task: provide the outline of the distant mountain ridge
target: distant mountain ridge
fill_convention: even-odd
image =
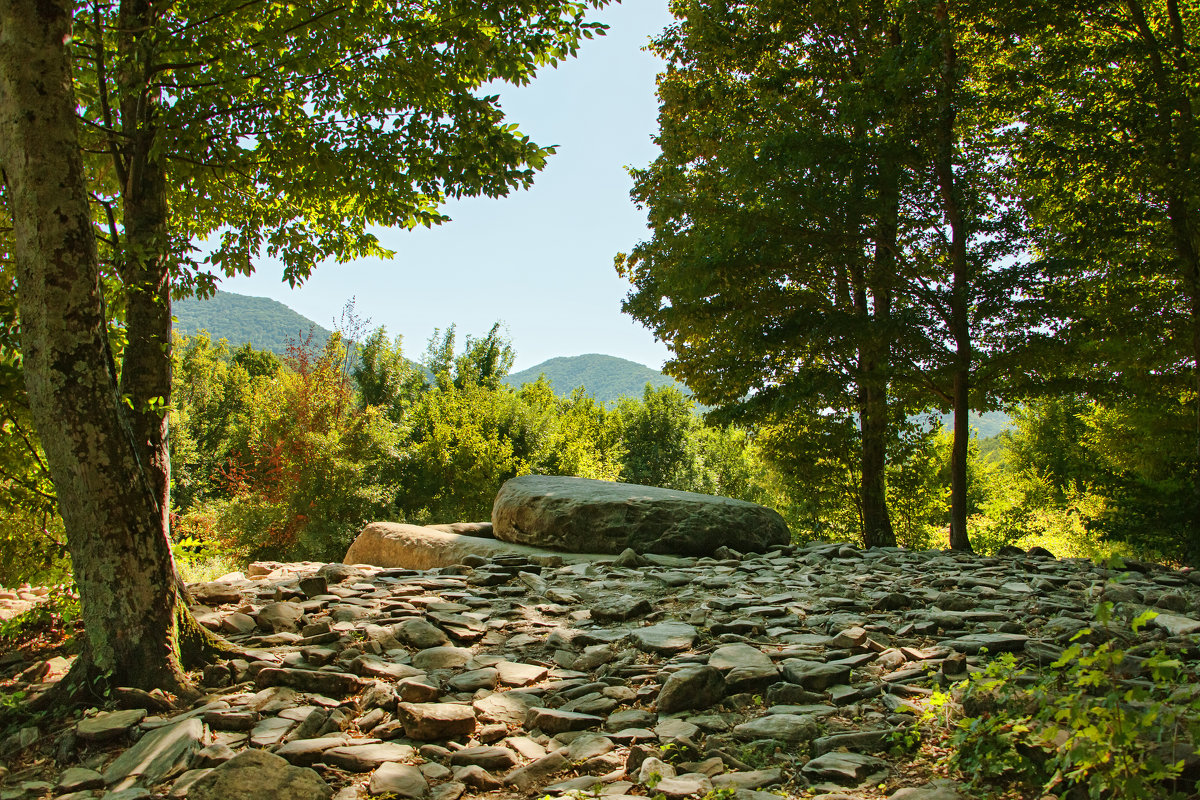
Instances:
[[[322,347],[332,332],[276,300],[218,291],[214,297],[204,300],[189,298],[173,303],[174,329],[183,335],[194,335],[205,329],[212,340],[226,339],[233,349],[249,342],[257,350],[269,350],[279,355],[285,355],[290,342],[303,342],[311,331],[313,346]]]
[[[600,403],[609,403],[626,396],[641,397],[647,382],[655,387],[676,386],[686,394],[690,394],[687,388],[670,377],[641,364],[618,357],[600,354],[586,354],[577,356],[552,358],[535,366],[508,376],[504,381],[514,387],[536,381],[543,373],[558,396],[569,396],[577,387],[582,387]]]

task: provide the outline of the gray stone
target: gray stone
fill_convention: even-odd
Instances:
[[[856,753],[831,752],[808,761],[802,768],[802,774],[812,780],[827,780],[843,785],[855,785],[877,772],[887,769],[888,764],[885,760],[872,756]]]
[[[851,669],[848,665],[833,664],[796,659],[785,659],[780,664],[782,672],[786,680],[803,688],[810,691],[821,691],[831,686],[849,683],[851,676]]]
[[[278,686],[288,687],[306,692],[332,696],[349,696],[357,693],[367,684],[362,679],[350,674],[323,670],[312,670],[281,668],[265,668],[260,670],[255,680],[255,686],[258,690]]]
[[[280,756],[259,750],[250,749],[244,751],[197,780],[188,791],[188,800],[229,800],[234,797],[249,800],[329,800],[334,792],[317,773],[311,769],[293,766]]]
[[[653,790],[656,795],[661,794],[668,798],[682,798],[697,795],[705,795],[713,789],[713,785],[707,776],[697,773],[691,773],[671,778],[664,778],[656,784]]]
[[[325,752],[331,749],[344,746],[348,741],[347,737],[343,735],[332,736],[289,741],[281,746],[274,752],[296,766],[308,766],[322,760]]]
[[[404,727],[406,737],[422,741],[453,738],[471,734],[477,725],[473,706],[448,703],[400,703],[397,707],[397,713]]]
[[[753,789],[776,785],[783,782],[783,774],[780,768],[770,768],[740,772],[734,772],[716,775],[711,778],[714,788]]]
[[[473,702],[473,706],[481,720],[516,726],[522,725],[527,717],[530,709],[542,705],[539,699],[531,695],[520,692],[504,692],[489,695]]]
[[[281,631],[294,632],[298,630],[298,625],[304,613],[300,605],[288,601],[271,603],[265,606],[255,615],[259,625],[263,628],[277,633]]]
[[[1200,620],[1176,615],[1159,613],[1151,622],[1152,625],[1165,631],[1172,636],[1181,636],[1191,634],[1200,631]]]
[[[489,746],[475,746],[456,751],[450,756],[450,764],[454,766],[476,765],[490,771],[508,770],[516,766],[519,762],[517,755],[511,750],[505,747]]]
[[[699,634],[693,626],[684,623],[676,622],[665,622],[647,627],[634,629],[631,635],[636,646],[643,651],[668,655],[684,651],[691,648]]]
[[[681,555],[708,555],[735,536],[741,550],[759,551],[789,542],[790,534],[782,517],[776,511],[748,502],[688,492],[572,477],[527,475],[511,479],[502,486],[493,505],[492,522],[497,539],[570,552],[619,553],[629,547],[637,551]]]
[[[660,713],[668,714],[689,709],[704,709],[716,704],[724,695],[725,683],[720,671],[711,666],[696,665],[682,668],[672,673],[665,681],[658,695],[657,708]]]
[[[736,726],[733,730],[734,735],[741,740],[775,739],[791,743],[799,743],[812,740],[819,735],[820,728],[814,717],[807,715],[778,714],[764,716]]]
[[[418,618],[413,618],[400,623],[393,627],[394,636],[401,641],[420,650],[442,646],[449,644],[449,638],[441,629],[424,619]]]
[[[709,665],[719,670],[724,671],[742,667],[774,667],[773,663],[769,657],[757,648],[747,644],[739,643],[722,646],[713,651],[708,660]]]
[[[635,598],[627,594],[603,599],[591,605],[590,610],[592,618],[600,622],[624,621],[647,615],[652,611],[652,606],[646,598]]]
[[[413,666],[418,669],[425,670],[433,670],[454,669],[464,666],[473,656],[471,649],[449,646],[438,646],[419,651],[412,659]]]
[[[1023,634],[997,633],[979,633],[966,635],[943,643],[957,650],[970,654],[976,654],[985,648],[989,653],[1010,652],[1018,652],[1023,650],[1029,637]],[[1196,624],[1200,629],[1200,623]]]
[[[115,759],[102,773],[106,783],[115,790],[130,788],[136,783],[154,785],[182,772],[188,767],[193,757],[203,747],[204,725],[198,717],[192,717],[148,732],[135,744]]]
[[[322,760],[332,765],[354,772],[368,772],[388,762],[409,760],[416,753],[412,746],[388,742],[369,744],[350,744],[339,746],[325,750],[322,756]]]
[[[105,782],[103,776],[94,770],[82,767],[70,767],[61,774],[54,788],[55,794],[61,794],[105,787]]]
[[[962,800],[966,795],[960,791],[961,785],[952,780],[944,779],[937,779],[932,782],[916,787],[908,787],[900,789],[893,794],[889,796],[889,800]]]
[[[498,671],[499,681],[502,685],[516,687],[526,686],[541,680],[546,676],[548,671],[546,667],[509,661],[499,661],[493,667]]]
[[[130,709],[112,712],[103,712],[93,717],[88,717],[80,721],[76,726],[76,733],[80,739],[89,742],[102,742],[117,738],[123,735],[146,716],[146,711],[142,709]]]
[[[452,677],[447,683],[448,688],[456,692],[474,692],[481,688],[492,689],[499,683],[499,671],[491,666],[479,669],[462,672]]]
[[[545,708],[534,708],[529,711],[526,724],[529,728],[537,728],[548,734],[554,734],[598,728],[604,721],[602,717],[588,714]]]
[[[428,782],[418,767],[412,765],[389,762],[381,765],[371,774],[368,784],[368,790],[371,795],[391,794],[404,798],[424,798],[429,792]]]

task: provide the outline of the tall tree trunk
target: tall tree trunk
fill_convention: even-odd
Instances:
[[[117,174],[124,175],[123,205],[124,243],[118,256],[120,276],[125,289],[127,342],[122,358],[120,389],[128,404],[130,422],[138,455],[155,496],[164,536],[169,533],[170,487],[167,410],[171,399],[171,328],[169,236],[165,168],[155,150],[156,125],[161,103],[161,92],[152,79],[155,70],[154,47],[155,12],[150,0],[122,0],[118,16],[117,79],[122,135]]]
[[[863,375],[859,391],[860,402],[861,470],[861,483],[860,490],[863,518],[864,546],[869,547],[894,546],[896,542],[886,500],[886,440],[888,420],[886,384],[879,379],[878,364],[870,353],[860,357],[860,371]]]
[[[899,174],[894,164],[888,163],[885,155],[879,169],[878,202],[873,260],[868,274],[860,278],[863,288],[856,299],[860,314],[869,319],[867,341],[860,349],[859,375],[860,431],[862,442],[862,481],[861,492],[863,512],[864,542],[867,547],[895,546],[896,540],[887,505],[886,486],[886,445],[889,426],[888,384],[890,361],[889,327],[891,310],[891,282],[894,278],[899,194]],[[868,289],[871,300],[869,309],[866,298]]]
[[[66,47],[74,4],[68,0],[0,0],[0,154],[14,222],[14,246],[26,384],[37,430],[45,449],[66,529],[87,637],[82,662],[114,684],[187,691],[182,658],[198,654],[207,638],[188,612],[159,518],[159,504],[139,462],[112,369],[95,242],[78,141],[70,57]]]
[[[935,166],[945,219],[951,230],[950,258],[952,274],[950,309],[950,332],[956,349],[952,358],[954,434],[951,459],[951,495],[950,548],[956,550],[972,551],[967,528],[967,482],[968,478],[970,382],[973,356],[969,317],[969,270],[966,251],[967,234],[956,177],[953,170],[954,132],[956,117],[957,64],[954,34],[946,0],[939,0],[936,9],[942,54],[941,79],[938,89],[938,118]]]

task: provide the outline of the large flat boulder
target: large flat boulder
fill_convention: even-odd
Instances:
[[[367,525],[351,545],[344,558],[345,564],[368,564],[380,567],[424,570],[464,563],[462,559],[472,555],[489,559],[504,555],[517,554],[532,557],[552,557],[560,554],[541,548],[449,532],[431,527],[385,522],[375,522]],[[563,558],[568,562],[601,558],[599,554],[587,555],[581,554]]]
[[[722,497],[630,484],[571,477],[529,475],[511,479],[502,486],[493,505],[492,519],[494,534],[498,540],[570,552],[620,553],[628,547],[641,552],[699,556],[708,555],[724,544],[740,551],[761,551],[790,542],[790,532],[779,513],[754,503]]]

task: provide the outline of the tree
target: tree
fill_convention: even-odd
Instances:
[[[1200,181],[1196,180],[1200,147],[1195,115],[1200,103],[1200,63],[1195,54],[1200,21],[1195,3],[1172,0],[1131,0],[1091,3],[1052,0],[1032,4],[1006,21],[1004,29],[1013,45],[996,65],[997,94],[1008,100],[1021,123],[1016,140],[1021,193],[1033,223],[1033,241],[1042,266],[1050,277],[1048,321],[1067,345],[1052,376],[1111,404],[1136,403],[1174,417],[1180,404],[1191,408],[1194,416],[1190,448],[1174,452],[1176,476],[1193,481],[1192,506],[1200,505]]]
[[[301,281],[320,260],[383,254],[369,226],[435,224],[446,219],[436,209],[446,197],[503,194],[530,181],[549,153],[504,122],[496,97],[478,92],[491,79],[526,83],[537,68],[569,55],[596,27],[583,14],[607,0],[540,0],[512,5],[485,2],[381,3],[370,0],[292,4],[190,0],[164,6],[140,0],[75,7],[64,0],[0,2],[0,159],[5,175],[5,204],[13,220],[27,387],[55,482],[81,593],[90,646],[88,663],[118,684],[187,689],[181,667],[211,643],[188,613],[168,549],[169,479],[166,414],[171,398],[171,290],[211,289],[216,273],[249,272],[260,253],[280,257],[289,280]],[[111,316],[101,289],[101,268],[120,283],[125,339],[119,371],[105,337]],[[213,238],[207,255],[197,255],[196,240]],[[97,244],[92,219],[100,219],[104,232]]]
[[[890,421],[909,401],[895,394],[905,338],[915,330],[904,289],[919,261],[902,257],[918,221],[911,220],[914,162],[922,156],[919,96],[927,65],[920,44],[906,40],[908,20],[919,9],[870,3],[780,5],[691,2],[683,6],[682,20],[654,44],[669,62],[660,82],[662,156],[647,169],[635,171],[634,200],[647,206],[654,237],[618,259],[618,268],[635,286],[624,307],[666,341],[675,353],[666,370],[688,384],[699,400],[760,419],[776,419],[804,408],[835,418],[857,416],[861,513],[864,540],[870,546],[896,543],[886,504],[886,464]],[[801,424],[790,429],[815,433],[826,426]]]
[[[66,528],[88,636],[84,661],[124,682],[181,691],[187,686],[182,670],[185,662],[200,655],[211,644],[187,610],[163,529],[158,497],[142,467],[124,415],[107,338],[107,320],[100,288],[99,266],[77,133],[70,61],[65,46],[72,17],[67,3],[6,0],[0,4],[0,156],[14,228],[14,259],[20,295],[21,343],[30,405],[49,463]]]

